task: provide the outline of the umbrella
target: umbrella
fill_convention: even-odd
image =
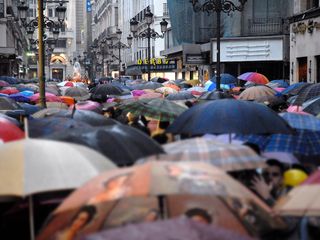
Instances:
[[[69,87],[74,87],[75,85],[75,83],[70,81],[63,81],[57,84],[56,85],[60,87],[68,86]]]
[[[19,93],[19,89],[18,91],[17,88],[13,87],[5,87],[7,88],[2,88],[4,89],[0,90],[0,93],[9,95]]]
[[[222,143],[207,139],[203,138],[192,138],[185,140],[179,141],[163,145],[164,150],[167,154],[158,155],[149,157],[142,160],[143,161],[161,160],[164,161],[202,161],[207,162],[222,169],[226,171],[236,171],[246,169],[254,169],[266,166],[263,158],[256,154],[253,150],[248,147],[243,145],[229,144]]]
[[[198,99],[201,101],[206,101],[222,99],[228,98],[232,99],[233,97],[229,94],[225,92],[219,91],[215,91],[211,92],[204,92]]]
[[[50,85],[48,86],[46,86],[45,89],[46,93],[48,93],[52,94],[56,96],[59,96],[60,94],[61,93],[59,88],[55,85],[56,86]]]
[[[17,119],[11,117],[2,113],[0,113],[0,117],[1,119],[5,119],[9,121],[11,123],[17,126],[18,128],[20,125],[20,124]]]
[[[135,115],[140,116],[138,115],[143,115],[147,117],[153,118],[162,121],[167,121],[171,122],[178,116],[187,109],[168,100],[164,99],[154,98],[156,99],[143,99],[131,102],[125,103],[124,103],[118,107],[122,109],[122,110],[126,112],[130,112]]]
[[[216,90],[216,83],[211,81],[207,81],[205,85],[205,90],[209,91],[213,91]],[[229,90],[235,87],[235,85],[233,84],[220,84],[220,88],[222,89]]]
[[[227,73],[224,73],[220,75],[221,81],[221,82],[219,83],[228,85],[232,84],[236,84],[237,83],[237,79],[232,75]],[[216,76],[215,76],[211,79],[210,80],[210,81],[216,83]]]
[[[176,86],[178,85],[168,83],[163,85],[165,86],[163,87],[168,87],[173,89],[177,91],[180,91],[181,90],[180,87]]]
[[[308,113],[303,111],[302,106],[292,105],[291,105],[285,110],[288,112],[293,113],[297,113],[307,115],[311,115]]]
[[[186,100],[195,99],[195,97],[190,93],[192,92],[185,91],[181,91],[177,93],[173,93],[166,96],[166,99],[169,100],[173,101],[182,100]]]
[[[142,95],[147,93],[143,90],[134,90],[131,92],[132,96],[137,97],[141,96]]]
[[[68,105],[64,104],[66,103],[60,102],[47,102],[46,105],[47,108],[56,108],[63,109],[67,110],[68,109]],[[37,106],[41,106],[38,102]]]
[[[73,189],[79,186],[98,174],[99,172],[115,168],[115,166],[106,158],[100,154],[88,148],[73,144],[46,140],[28,139],[11,142],[0,146],[0,153],[1,157],[0,164],[0,173],[1,177],[0,188],[0,196],[25,196],[36,193],[58,190],[69,189]]]
[[[169,79],[159,77],[155,77],[151,79],[152,82],[163,83],[167,82],[168,80]]]
[[[298,82],[300,83],[295,83],[286,88],[285,90],[281,92],[281,94],[286,95],[298,95],[299,92],[306,87],[310,86],[311,84],[312,83]]]
[[[0,87],[8,87],[11,85],[9,83],[3,80],[0,80]]]
[[[203,93],[201,92],[206,92],[205,88],[204,87],[196,86],[195,87],[189,88],[188,87],[187,91],[192,92],[193,91],[200,92]]]
[[[176,90],[170,87],[159,87],[161,88],[157,88],[155,91],[159,93],[165,94],[165,95],[174,93],[178,93],[178,90]]]
[[[290,86],[288,82],[289,82],[289,80],[283,79],[279,80],[273,80],[266,84],[269,86],[273,88],[288,88]]]
[[[18,82],[18,80],[16,78],[12,77],[4,76],[0,76],[0,80],[2,80],[10,84],[10,85],[15,84],[19,83]]]
[[[260,154],[262,155],[261,156],[268,159],[276,159],[283,163],[285,163],[291,165],[296,164],[300,164],[300,163],[296,156],[293,155],[295,154],[283,152],[264,152]]]
[[[272,88],[265,86],[256,86],[248,88],[241,93],[239,97],[240,100],[254,100],[261,97],[268,96],[275,96],[276,94],[276,93]]]
[[[25,95],[21,94],[21,92],[18,93],[9,95],[8,97],[16,101],[17,102],[28,102],[26,103],[30,102],[30,97],[26,97]]]
[[[86,123],[69,118],[54,117],[51,117],[47,118],[33,119],[29,121],[28,120],[29,133],[30,137],[34,138],[38,138],[45,137],[54,133],[59,134],[75,129],[79,129],[84,130],[93,128],[92,127],[92,126]]]
[[[78,110],[74,111],[70,111],[58,109],[52,108],[54,109],[44,109],[32,115],[34,118],[55,117],[72,118],[78,121],[80,121],[88,124],[92,126],[108,126],[113,125],[118,123],[114,120],[109,118],[105,118],[105,117],[99,114],[92,111]]]
[[[86,100],[90,98],[90,96],[89,92],[85,89],[77,87],[70,87],[65,91],[64,95],[67,96],[74,98],[75,100],[80,101]]]
[[[112,160],[116,165],[121,166],[132,165],[137,159],[154,154],[163,153],[163,151],[160,145],[143,133],[136,129],[128,126],[118,124],[112,126],[106,127],[83,129],[77,129],[55,134],[47,137],[57,140],[76,143],[87,146],[98,151]]]
[[[320,113],[320,96],[309,100],[304,103],[303,102],[302,108],[303,106],[303,111],[314,115],[316,116],[317,115]]]
[[[7,97],[0,97],[0,110],[21,110],[21,107],[13,100]]]
[[[97,102],[91,101],[87,100],[89,101],[79,102],[75,104],[75,108],[78,110],[84,110],[93,111],[98,113],[102,113],[101,112],[102,109],[101,104],[100,104]],[[74,106],[70,106],[70,110],[72,110]]]
[[[292,130],[284,120],[273,111],[264,105],[252,102],[229,99],[219,99],[221,100],[210,101],[206,103],[196,105],[181,114],[167,130],[172,133],[179,134],[183,133],[188,134],[197,135],[209,133],[215,134],[232,133],[240,133],[245,134],[254,133],[258,134],[285,133],[291,134]]]
[[[13,123],[8,120],[4,118],[0,117],[0,141],[6,142],[10,141],[19,140],[23,138],[24,138],[24,134],[22,130]]]
[[[25,115],[29,116],[37,112],[42,109],[42,107],[35,105],[27,103],[19,103],[19,106],[24,110],[25,114]],[[51,103],[46,103],[48,104],[47,106]]]
[[[307,130],[296,130],[296,134],[273,134],[269,136],[259,135],[247,135],[239,136],[238,138],[244,141],[252,143],[258,145],[261,151],[268,152],[286,152],[296,154],[303,156],[320,156],[320,132],[318,132]]]
[[[46,92],[45,95],[46,101],[49,102],[61,102],[61,99],[54,94]],[[39,102],[40,100],[40,95],[41,94],[37,93],[33,95],[30,99],[31,102]]]
[[[152,223],[133,224],[115,229],[101,232],[90,235],[84,238],[84,240],[102,240],[106,239],[119,240],[140,240],[144,239],[163,240],[210,240],[230,240],[234,239],[241,240],[248,240],[252,238],[234,232],[226,229],[219,226],[202,224],[192,220],[185,218],[177,218],[171,220],[159,221]]]
[[[280,96],[271,95],[267,96],[263,96],[255,98],[255,101],[259,103],[264,103],[266,105],[270,106],[270,107],[282,105],[286,105],[287,107],[285,100]]]
[[[242,73],[239,77],[238,75],[238,79],[245,81],[252,82],[258,84],[267,84],[269,81],[267,77],[262,74],[255,72],[248,72],[243,74]]]
[[[318,84],[313,84],[302,89],[299,93],[297,98],[294,103],[294,105],[298,105],[301,106],[304,102],[320,95],[320,83],[316,83]]]
[[[105,102],[107,99],[109,94],[110,95],[120,95],[122,94],[122,90],[121,89],[110,84],[99,84],[99,85],[92,89],[91,92],[91,98],[94,100]]]
[[[200,84],[200,81],[196,79],[192,79],[194,80],[188,80],[180,83],[182,83],[187,84],[192,86],[196,86],[196,85]]]
[[[319,217],[320,215],[320,169],[311,175],[307,180],[300,185],[292,189],[288,194],[278,201],[274,209],[280,214],[286,216],[296,216],[300,217],[307,216],[311,217],[314,216]]]
[[[161,93],[153,92],[154,93],[150,92],[152,93],[147,93],[142,95],[137,98],[140,99],[145,99],[150,98],[148,99],[155,98],[162,98],[163,96]]]
[[[64,103],[69,106],[72,105],[76,104],[75,103],[75,99],[73,97],[65,96],[59,96],[59,97],[63,103]]]
[[[288,113],[281,113],[280,116],[286,120],[292,128],[315,131],[320,131],[320,120],[317,118],[311,115],[304,115],[296,113],[292,113],[286,112]]]
[[[54,212],[50,222],[39,236],[39,240],[46,239],[70,224],[77,214],[82,206],[95,206],[96,212],[95,221],[80,233],[88,234],[103,228],[109,229],[112,227],[124,225],[129,223],[143,221],[150,210],[155,209],[163,217],[174,217],[184,214],[187,210],[198,207],[211,214],[215,224],[244,234],[249,232],[256,236],[273,227],[279,227],[283,224],[277,219],[270,217],[268,207],[249,190],[220,169],[205,163],[177,162],[150,162],[134,167],[110,171],[93,179],[70,195]]]
[[[132,85],[132,89],[137,90],[152,89],[156,89],[164,86],[160,83],[156,82],[145,82],[147,83]]]

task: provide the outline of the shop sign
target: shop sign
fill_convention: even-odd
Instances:
[[[172,64],[172,61],[167,60],[169,59],[163,58],[151,58],[150,60],[150,64],[155,66],[156,65],[165,65]],[[138,59],[137,62],[138,65],[144,65],[142,64],[148,65],[149,63],[149,59],[147,58],[145,59]]]

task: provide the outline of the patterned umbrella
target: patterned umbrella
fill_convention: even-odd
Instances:
[[[143,99],[131,102],[125,103],[124,103],[118,107],[124,110],[122,111],[129,112],[130,112],[135,115],[142,115],[162,121],[167,121],[171,122],[183,112],[187,109],[168,100],[156,98],[157,99]]]
[[[101,103],[100,105],[98,102],[91,101],[87,100],[89,101],[79,102],[74,105],[76,106],[70,106],[69,110],[70,109],[71,111],[74,107],[78,110],[84,110],[93,111],[99,113],[101,113],[102,109]]]
[[[300,185],[292,189],[288,194],[278,201],[274,209],[281,214],[279,215],[290,216],[296,216],[300,217],[307,216],[311,217],[314,216],[319,217],[320,215],[320,169],[311,175],[307,180]]]
[[[309,100],[302,105],[303,109],[303,111],[307,112],[316,116],[317,115],[320,113],[320,96],[318,97],[317,97],[313,99]]]
[[[300,91],[298,96],[294,103],[295,105],[299,105],[300,106],[305,102],[310,99],[315,98],[313,97],[318,97],[320,94],[320,83],[316,83],[318,84],[313,84],[304,88]]]
[[[254,169],[262,167],[265,167],[265,161],[251,149],[243,145],[227,144],[203,138],[194,138],[180,141],[179,141],[163,145],[164,150],[167,154],[158,155],[149,157],[142,160],[143,161],[151,161],[155,160],[170,161],[202,161],[207,162],[222,169],[226,171],[234,171],[246,169]]]
[[[252,82],[258,84],[267,84],[269,81],[267,77],[262,74],[254,72],[248,72],[243,74],[242,73],[239,77],[238,75],[238,79],[245,81]]]
[[[246,101],[242,101],[230,99],[219,99],[221,100],[209,101],[206,103],[196,105],[181,114],[167,130],[176,134],[182,134],[182,133],[194,135],[207,134],[207,133],[216,134],[232,133],[247,134],[254,134],[252,133],[260,134],[283,133],[291,134],[292,130],[287,123],[287,122],[266,106],[257,103]]]
[[[292,128],[300,129],[303,130],[320,131],[320,120],[317,118],[311,115],[304,115],[296,113],[281,113],[280,116],[286,120]]]
[[[288,87],[283,91],[282,92],[283,95],[298,95],[299,92],[306,87],[310,86],[311,84],[312,83],[298,82],[300,83],[295,83],[291,85]]]
[[[255,86],[248,88],[241,93],[239,97],[240,100],[255,100],[258,98],[265,96],[275,96],[276,94],[276,90],[275,92],[272,88],[265,86]]]
[[[303,156],[320,156],[320,132],[311,131],[305,130],[297,130],[295,134],[273,134],[269,136],[259,135],[248,135],[238,136],[237,138],[244,141],[256,144],[259,146],[262,151],[267,152],[286,152],[296,154]]]

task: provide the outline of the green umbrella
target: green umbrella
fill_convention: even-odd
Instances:
[[[126,112],[130,112],[135,115],[142,115],[162,121],[166,121],[173,122],[175,119],[177,117],[186,110],[187,110],[187,107],[183,107],[177,104],[172,102],[165,99],[142,99],[132,102],[128,102],[123,104],[119,106],[122,110]]]

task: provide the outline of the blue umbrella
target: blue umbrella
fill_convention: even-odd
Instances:
[[[316,116],[320,113],[320,96],[315,98],[314,98],[307,101],[308,102],[303,103],[302,108],[303,106],[303,111],[307,112],[308,113],[312,114]]]
[[[275,86],[279,88],[288,88],[290,86],[288,82],[288,80],[280,79],[282,80],[274,80],[270,81],[267,85],[271,86]]]
[[[20,93],[15,93],[17,94],[13,94],[9,95],[9,99],[10,98],[16,101],[17,102],[30,102],[30,97],[27,97]]]
[[[208,81],[205,86],[205,90],[210,91],[214,91],[216,88],[216,83],[209,81]],[[229,90],[235,87],[235,85],[233,84],[220,84],[220,88],[222,89]]]
[[[286,120],[292,128],[303,130],[320,131],[320,119],[317,118],[311,115],[307,115],[295,113],[291,113],[287,112],[288,113],[281,113],[280,116]]]
[[[296,154],[303,156],[316,156],[320,155],[320,132],[311,131],[305,130],[297,130],[295,134],[274,134],[269,136],[257,135],[248,135],[238,136],[235,138],[258,145],[262,152],[286,152]]]
[[[299,83],[295,83],[291,85],[283,91],[281,93],[284,95],[297,95],[301,89],[310,85],[310,83],[300,82]]]
[[[224,73],[220,75],[221,77],[221,84],[225,84],[229,85],[232,84],[236,84],[237,82],[237,78],[232,75],[227,73]],[[209,81],[216,83],[216,76],[215,76]]]
[[[286,121],[268,107],[254,102],[244,101],[229,99],[219,99],[221,100],[210,101],[202,104],[196,105],[186,111],[179,116],[167,130],[172,133],[179,134],[186,133],[184,134],[198,135],[210,133],[213,134],[236,133],[241,134],[261,134],[284,133],[290,134],[292,130]]]
[[[18,82],[18,80],[16,78],[12,77],[4,76],[0,76],[0,80],[3,80],[9,83],[10,84],[17,84]]]
[[[33,114],[37,112],[42,109],[41,107],[34,105],[26,103],[19,103],[19,104],[25,112],[25,115],[29,115],[28,116]]]

